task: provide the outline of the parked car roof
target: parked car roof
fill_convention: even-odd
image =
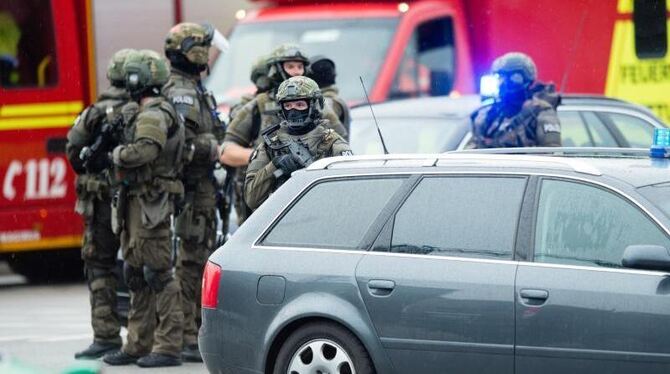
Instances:
[[[363,174],[375,169],[417,168],[430,172],[430,168],[441,169],[448,168],[455,171],[472,170],[490,171],[494,169],[510,169],[527,171],[552,169],[596,176],[604,176],[614,178],[635,187],[651,185],[670,181],[670,176],[667,172],[670,168],[670,159],[653,159],[648,156],[649,151],[645,149],[595,148],[537,148],[498,149],[458,151],[439,154],[409,154],[365,155],[336,157],[319,160],[308,167],[308,171],[332,169],[339,169]]]

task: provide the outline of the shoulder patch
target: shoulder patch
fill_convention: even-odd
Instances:
[[[341,156],[353,156],[353,152],[350,150],[346,150],[341,153]]]
[[[179,104],[194,105],[195,102],[193,97],[185,95],[177,95],[179,96],[174,96],[172,99],[173,104]]]

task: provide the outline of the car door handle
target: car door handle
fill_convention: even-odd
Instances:
[[[368,290],[371,295],[376,296],[387,296],[391,294],[395,287],[395,282],[388,280],[382,280],[374,279],[368,281]]]
[[[547,300],[549,295],[548,291],[544,290],[536,289],[521,289],[520,294],[521,298],[536,301],[545,301]]]

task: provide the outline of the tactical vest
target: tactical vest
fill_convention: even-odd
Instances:
[[[223,127],[218,118],[216,103],[212,94],[201,86],[196,79],[173,70],[168,83],[164,86],[163,93],[173,105],[178,113],[182,115],[185,121],[184,125],[195,134],[195,138],[187,141],[200,144],[217,143],[217,138],[223,138]],[[210,161],[194,160],[188,164],[188,172],[183,176],[187,178],[199,178],[208,175],[214,164]],[[221,134],[217,137],[217,132],[221,132]]]
[[[252,140],[254,149],[262,140],[261,140],[259,135],[262,131],[279,122],[280,122],[279,114],[281,110],[279,104],[274,100],[274,95],[268,92],[264,92],[256,96],[256,106],[254,106],[252,114],[252,132],[250,138]]]
[[[159,97],[151,100],[143,106],[142,110],[158,109],[167,115],[170,120],[168,127],[167,139],[157,158],[148,164],[130,171],[129,174],[136,174],[130,179],[141,183],[152,181],[157,178],[166,179],[177,179],[181,172],[184,162],[183,154],[185,146],[185,135],[184,126],[182,121],[171,104],[164,97]],[[133,134],[133,141],[137,123],[137,115],[127,128],[127,134]]]

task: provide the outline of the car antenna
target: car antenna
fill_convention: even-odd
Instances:
[[[361,76],[359,76],[359,79],[361,83],[363,90],[365,94],[366,100],[372,114],[373,119],[383,148],[384,154],[388,156],[389,152],[386,146],[375,115],[370,101],[368,95],[366,87]]]
[[[560,97],[564,93],[570,71],[573,66],[572,60],[574,61],[573,57],[576,52],[581,41],[581,37],[585,22],[586,17],[588,13],[588,7],[591,1],[589,1],[587,5],[582,12],[582,16],[579,23],[572,48],[566,69],[564,72],[561,83],[559,95]]]

